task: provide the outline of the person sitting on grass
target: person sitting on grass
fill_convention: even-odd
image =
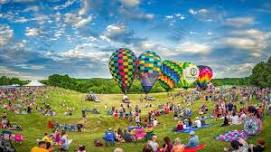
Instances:
[[[80,145],[77,151],[75,152],[86,152],[86,149],[84,145]]]
[[[265,148],[265,143],[264,139],[259,139],[258,138],[257,143],[256,145],[251,144],[249,147],[250,147],[249,150],[249,152],[264,152]]]
[[[201,116],[200,119],[202,127],[203,126],[207,125],[205,121],[206,121],[207,117],[206,119],[206,116]]]
[[[44,133],[44,138],[43,136],[42,141],[48,142],[51,143],[53,142],[51,138],[48,134],[49,133]]]
[[[115,148],[113,152],[123,152],[125,151],[121,148],[117,147],[118,148]]]
[[[202,126],[201,121],[198,116],[197,118],[196,116],[196,120],[194,122],[194,126],[197,128],[201,128]]]
[[[149,144],[145,144],[143,148],[142,152],[154,152],[152,148]]]
[[[65,131],[62,131],[61,136],[61,142],[59,150],[61,152],[65,152],[69,150],[70,140],[69,142],[68,136]]]
[[[52,144],[53,143],[47,142],[46,143],[46,149],[50,152],[54,152],[54,148]]]
[[[184,125],[182,121],[178,121],[178,122],[175,129],[173,130],[176,131],[182,131],[184,129]]]
[[[176,138],[172,149],[170,152],[183,152],[185,147],[182,143],[181,145],[181,140],[178,138]]]
[[[229,125],[229,121],[227,117],[228,116],[224,116],[224,120],[222,125],[220,126],[223,127],[228,126]]]
[[[141,127],[141,119],[139,114],[140,113],[136,114],[135,119],[136,125],[139,127]]]
[[[187,145],[185,146],[188,147],[195,147],[199,145],[199,137],[194,133],[196,132],[192,131],[188,134],[190,134],[190,137]]]
[[[208,112],[208,106],[207,108],[206,104],[203,104],[199,109],[199,113],[200,115],[205,114]]]
[[[153,123],[153,127],[156,127],[159,123],[157,119],[158,118],[154,118]]]
[[[40,146],[36,147],[36,146],[31,149],[31,152],[48,152],[50,151],[46,149],[47,145],[45,141],[41,141],[37,144]]]
[[[124,142],[124,140],[121,134],[116,130],[115,131],[115,137],[117,142]]]
[[[241,123],[238,115],[235,114],[237,113],[233,113],[231,117],[231,121],[233,125],[240,125]]]
[[[124,130],[124,136],[123,137],[126,143],[127,141],[128,143],[131,142],[135,141],[135,137],[132,135],[130,131]]]
[[[245,140],[241,138],[239,140],[235,140],[231,142],[231,147],[229,148],[224,148],[224,151],[227,152],[248,152],[249,148],[249,146]]]
[[[156,135],[152,136],[152,137],[150,141],[148,141],[148,145],[152,148],[153,152],[157,152],[159,149],[159,144],[157,142],[157,136]]]
[[[161,151],[164,152],[173,152],[171,151],[173,147],[173,146],[172,142],[171,142],[169,137],[164,137],[164,142],[165,142]]]
[[[103,139],[107,142],[112,142],[114,145],[116,137],[115,136],[114,131],[113,133],[112,128],[110,128],[106,131],[105,131]]]

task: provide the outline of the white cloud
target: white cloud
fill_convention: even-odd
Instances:
[[[9,26],[1,25],[0,26],[0,47],[2,47],[6,45],[10,42],[13,37],[13,31]]]
[[[74,25],[74,26],[79,28],[84,26],[88,24],[88,23],[92,21],[92,16],[88,16],[87,18],[83,18],[78,22]]]
[[[112,25],[108,25],[102,35],[100,35],[100,38],[103,40],[111,42],[113,40],[115,39],[113,38],[116,38],[126,33],[127,31],[127,27],[125,25],[119,24],[110,24]]]
[[[81,16],[77,14],[67,13],[64,16],[64,20],[67,24],[68,23],[77,28],[79,28],[83,27],[92,21],[92,16],[87,16],[89,17],[84,18]]]
[[[178,13],[174,14],[165,16],[165,20],[168,21],[170,26],[174,25],[178,20],[183,20],[187,18],[183,15],[184,14]]]
[[[211,47],[208,45],[203,43],[199,43],[190,41],[185,41],[187,42],[183,42],[179,44],[176,48],[178,52],[184,52],[194,54],[198,53],[199,54],[207,54],[211,52],[212,51],[212,47]]]
[[[5,66],[0,66],[0,75],[2,76],[13,77],[17,77],[24,80],[40,80],[44,79],[44,77],[36,76],[35,76],[32,74],[24,72],[20,72]]]
[[[238,64],[232,64],[222,65],[218,65],[217,70],[218,70],[217,72],[217,76],[215,77],[220,78],[233,78],[240,77],[240,78],[249,76],[252,72],[253,66],[254,68],[255,63],[242,63]]]
[[[199,9],[189,9],[188,11],[192,16],[201,21],[208,22],[213,22],[217,21],[220,22],[224,22],[225,11],[224,11],[220,9],[212,8],[209,9],[203,8]]]
[[[207,14],[209,11],[208,10],[203,8],[203,9],[196,10],[192,9],[188,9],[190,10],[188,11],[191,15],[195,15],[202,14],[200,15]]]
[[[33,70],[40,70],[45,68],[45,66],[43,65],[39,65],[25,64],[19,64],[15,66],[18,67],[22,69]]]
[[[97,51],[97,47],[94,46],[96,45],[89,43],[91,44],[84,44],[78,45],[74,48],[64,52],[59,53],[59,56],[67,58],[82,58],[80,59],[84,58],[88,58],[92,60],[93,61],[99,61],[103,62],[107,61],[110,54],[109,52],[104,52],[99,50],[99,48]]]
[[[81,8],[78,13],[80,15],[87,15],[87,14],[89,10],[90,4],[89,0],[81,0],[81,4],[82,2],[81,6],[82,4]]]
[[[229,18],[225,20],[225,24],[229,26],[238,27],[243,27],[249,25],[251,25],[255,23],[255,21],[253,17],[238,17],[234,18]]]
[[[266,49],[268,46],[268,40],[270,37],[270,33],[268,33],[255,29],[249,29],[247,30],[236,30],[231,32],[229,37],[227,37],[223,39],[223,43],[227,46],[245,50],[249,50],[252,56],[254,56],[259,57],[265,48]]]
[[[38,36],[42,33],[41,29],[37,28],[33,28],[27,27],[25,33],[26,36],[34,37]]]
[[[118,10],[120,14],[124,15],[124,16],[129,18],[130,19],[145,20],[151,20],[155,18],[155,15],[151,13],[145,13],[137,9],[135,9],[131,11],[131,9],[123,7],[120,7],[122,8],[118,8],[120,9]]]
[[[48,19],[49,21],[49,17],[45,15],[40,14],[38,15],[34,16],[36,17],[30,18],[20,17],[16,18],[15,16],[9,16],[9,20],[13,21],[11,22],[20,23],[26,23],[31,21],[35,21],[39,24],[41,25],[44,24]]]
[[[77,13],[66,13],[64,16],[64,20],[65,22],[70,24],[74,27],[77,28],[81,28],[85,26],[90,23],[93,19],[94,18],[90,15],[88,15],[89,8],[90,6],[88,5],[90,5],[88,0],[81,0],[81,7]],[[60,20],[60,18],[58,17],[59,19],[57,20]]]
[[[140,4],[140,0],[118,0],[124,5],[130,7],[134,7],[139,5]]]
[[[64,9],[74,4],[77,0],[70,0],[66,1],[63,5],[59,5],[54,7],[55,10],[59,10]]]
[[[34,5],[35,6],[30,6],[24,9],[23,12],[31,12],[31,11],[35,12],[39,11],[39,7]]]
[[[195,10],[191,9],[189,9],[189,13],[193,15],[196,15],[197,13]]]

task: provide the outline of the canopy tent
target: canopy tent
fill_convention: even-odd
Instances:
[[[28,87],[40,87],[45,86],[45,85],[36,80],[32,80],[31,82],[23,86]]]

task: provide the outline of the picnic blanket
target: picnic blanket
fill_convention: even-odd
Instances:
[[[205,148],[206,145],[202,144],[198,145],[197,147],[189,148],[191,147],[186,147],[183,152],[196,152]]]
[[[210,126],[209,124],[205,124],[207,125],[203,125],[203,126],[199,128],[191,127],[186,127],[185,129],[178,131],[175,132],[182,133],[190,133],[191,131],[195,131],[199,129],[206,128]]]
[[[248,136],[244,130],[232,130],[234,131],[229,131],[224,134],[222,134],[216,137],[216,139],[222,141],[229,142],[240,139],[241,138],[246,140],[248,137]]]

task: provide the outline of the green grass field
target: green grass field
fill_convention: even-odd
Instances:
[[[68,90],[57,88],[49,88],[47,93],[49,97],[46,101],[50,104],[57,113],[57,116],[53,117],[48,116],[44,116],[35,111],[35,112],[29,115],[16,115],[12,113],[8,115],[12,122],[15,122],[23,126],[23,131],[21,132],[25,138],[24,144],[15,144],[16,149],[20,152],[28,152],[32,147],[36,145],[36,139],[41,139],[46,131],[51,134],[52,130],[47,129],[47,121],[52,120],[63,123],[75,123],[82,122],[81,115],[81,107],[96,108],[102,113],[97,115],[92,114],[88,114],[88,120],[85,126],[85,132],[80,133],[76,132],[68,132],[69,138],[74,140],[69,150],[72,151],[74,150],[81,144],[85,145],[90,152],[112,152],[115,147],[122,147],[127,152],[138,152],[142,151],[143,144],[145,144],[145,141],[127,144],[118,144],[114,147],[108,147],[96,148],[93,144],[94,139],[99,138],[101,139],[105,130],[110,127],[116,129],[119,127],[123,128],[128,126],[128,120],[115,120],[110,116],[106,115],[105,105],[106,103],[109,109],[113,104],[119,107],[122,96],[121,94],[107,94],[99,95],[102,102],[100,103],[87,102],[83,101],[85,95],[84,94]],[[219,127],[223,120],[212,120],[206,123],[212,123],[212,127],[207,128],[196,131],[200,138],[201,143],[208,144],[204,151],[207,152],[216,152],[223,151],[223,147],[228,146],[230,144],[215,140],[214,137],[226,131],[243,128],[240,126]],[[158,136],[160,145],[163,143],[163,137],[169,136],[172,140],[177,137],[180,137],[183,143],[187,143],[188,139],[188,135],[179,133],[177,134],[170,130],[177,124],[173,119],[172,113],[168,115],[157,117],[161,125],[155,128],[155,132]],[[248,143],[254,143],[258,137],[262,137],[266,140],[267,148],[270,149],[271,145],[271,120],[269,116],[266,116],[264,122],[264,129],[262,133],[255,137],[249,138]],[[158,104],[165,103],[169,101],[166,93],[156,93],[150,95],[156,98],[156,101],[152,102],[153,107],[157,107]],[[129,96],[132,102],[132,105],[139,104],[145,114],[152,109],[149,108],[144,108],[144,104],[139,103],[140,94],[130,94]],[[64,99],[67,105],[76,109],[72,116],[64,116],[65,107],[60,106]],[[193,118],[197,115],[197,111],[200,105],[204,101],[200,100],[190,107],[193,111]],[[211,102],[208,102],[210,112],[213,107]],[[45,96],[41,96],[38,102],[39,104]],[[182,99],[180,98],[175,101],[176,102],[182,103]]]

